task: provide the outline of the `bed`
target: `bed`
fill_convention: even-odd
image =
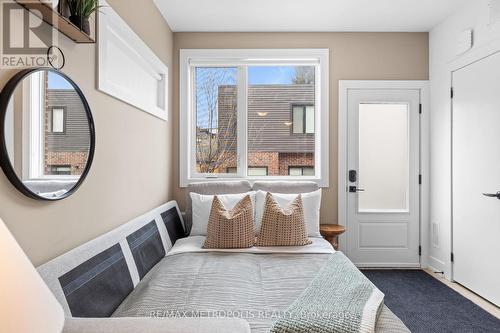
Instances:
[[[312,244],[299,247],[254,247],[247,249],[203,249],[204,236],[187,236],[191,227],[190,217],[191,205],[188,199],[185,213],[183,217],[175,201],[162,205],[131,221],[54,259],[38,268],[39,272],[63,307],[68,320],[76,329],[66,332],[101,332],[100,327],[116,327],[109,332],[122,332],[124,326],[136,325],[138,331],[148,331],[144,318],[150,319],[152,328],[164,327],[164,332],[179,332],[179,327],[183,327],[182,332],[200,332],[196,327],[203,325],[203,332],[247,332],[249,322],[251,333],[267,332],[276,320],[308,286],[334,251],[328,242],[319,237],[311,238]],[[251,189],[287,193],[313,192],[318,187],[313,183],[277,183],[257,182],[252,186],[247,182],[216,182],[190,185],[188,190],[202,194],[243,193]],[[404,333],[409,331],[400,319],[395,316],[387,307],[383,305],[376,326],[376,333]],[[187,325],[191,326],[191,330],[183,330]]]
[[[195,236],[179,240],[163,260],[152,269],[141,283],[114,312],[113,317],[174,317],[223,316],[243,318],[249,322],[252,333],[261,333],[268,332],[278,315],[282,314],[307,286],[334,250],[328,242],[323,239],[314,239],[312,244],[304,247],[258,248],[231,250],[202,250],[203,236]],[[379,317],[376,332],[393,333],[410,332],[405,326],[385,305]]]

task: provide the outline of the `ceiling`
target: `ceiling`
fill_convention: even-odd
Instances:
[[[211,31],[291,31],[295,32],[302,31],[428,31],[443,20],[467,0],[154,0],[173,31],[179,32],[186,31],[206,32]]]

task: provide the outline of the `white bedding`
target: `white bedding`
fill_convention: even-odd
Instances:
[[[255,246],[250,248],[234,249],[204,249],[202,246],[205,240],[206,236],[190,236],[190,237],[179,239],[172,248],[166,255],[167,256],[183,253],[219,252],[246,253],[262,254],[269,253],[310,254],[325,254],[334,253],[335,251],[330,243],[324,239],[319,237],[310,237],[312,244],[304,246],[285,246],[263,247],[259,247]]]

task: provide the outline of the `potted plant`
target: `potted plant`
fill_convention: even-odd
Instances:
[[[94,12],[98,11],[101,6],[99,4],[99,0],[67,0],[67,5],[70,13],[69,20],[79,28],[87,34],[90,35],[90,29],[89,18]]]

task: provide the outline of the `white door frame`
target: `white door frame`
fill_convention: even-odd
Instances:
[[[338,223],[344,225],[349,233],[349,226],[347,222],[348,211],[347,210],[347,177],[348,169],[347,162],[348,104],[348,91],[354,89],[365,89],[369,90],[384,89],[420,90],[422,109],[420,125],[420,167],[422,178],[422,182],[420,190],[420,242],[422,251],[421,256],[421,267],[426,268],[427,266],[429,250],[428,242],[429,228],[429,192],[430,188],[429,159],[430,155],[429,92],[429,81],[424,80],[406,81],[386,80],[382,81],[362,80],[339,80],[339,87],[338,133]],[[347,248],[347,239],[346,234],[340,235],[339,246],[340,251],[346,252]]]

